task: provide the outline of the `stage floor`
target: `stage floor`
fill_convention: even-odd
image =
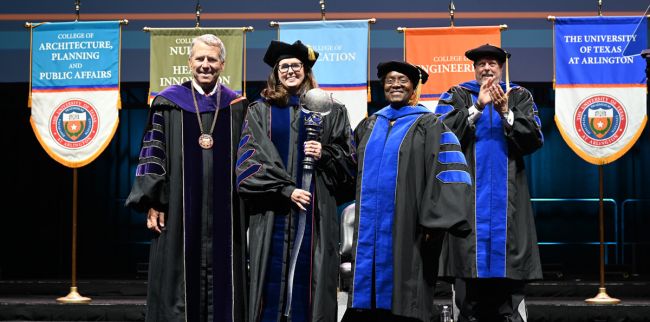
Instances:
[[[0,321],[144,321],[146,290],[146,282],[142,280],[83,280],[78,283],[79,293],[92,298],[92,303],[83,305],[58,304],[56,297],[65,296],[69,288],[68,281],[0,281]],[[528,295],[527,302],[530,322],[560,322],[641,321],[650,321],[650,281],[638,280],[618,281],[606,284],[607,290],[611,296],[619,298],[622,302],[617,305],[590,305],[585,303],[584,299],[594,296],[598,289],[598,282],[578,280],[546,281],[531,283],[526,290]],[[436,306],[450,305],[450,285],[440,282],[437,291]],[[339,292],[339,319],[343,313],[347,303],[347,293]]]

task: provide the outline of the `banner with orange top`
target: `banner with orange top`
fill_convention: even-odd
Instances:
[[[447,91],[451,86],[474,79],[474,69],[472,61],[466,58],[464,54],[468,50],[487,43],[501,47],[501,26],[485,26],[455,27],[412,28],[404,28],[404,60],[412,64],[420,66],[428,72],[431,80],[423,86],[419,102],[434,111],[441,94]]]

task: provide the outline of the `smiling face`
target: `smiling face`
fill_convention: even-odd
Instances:
[[[192,73],[195,80],[203,89],[206,93],[211,91],[214,87],[218,79],[219,75],[223,69],[225,64],[220,58],[220,48],[216,46],[211,46],[203,42],[199,41],[194,46],[192,49],[192,55],[189,59],[189,62]]]
[[[305,78],[305,72],[304,67],[302,63],[299,59],[295,58],[287,58],[279,61],[277,65],[278,67],[277,71],[278,75],[278,78],[283,86],[291,93],[295,93],[303,82]]]
[[[475,77],[479,85],[493,77],[498,83],[501,79],[502,73],[502,66],[497,59],[486,57],[478,60],[474,63],[475,71]]]
[[[386,99],[393,107],[401,107],[407,105],[414,92],[414,86],[410,79],[405,75],[396,71],[392,71],[387,73],[383,81],[383,86]]]

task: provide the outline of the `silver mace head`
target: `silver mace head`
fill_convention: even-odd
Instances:
[[[334,105],[335,101],[331,94],[319,88],[314,88],[301,95],[300,102],[301,107],[306,113],[314,112],[318,113],[322,115],[326,115],[330,113]]]

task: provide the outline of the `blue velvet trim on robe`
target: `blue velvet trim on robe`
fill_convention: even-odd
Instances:
[[[465,183],[471,186],[472,184],[470,175],[466,171],[458,170],[446,170],[442,171],[436,175],[436,178],[443,183]]]
[[[236,187],[238,188],[241,182],[255,173],[262,167],[258,164],[253,164],[243,171],[240,174],[236,179]],[[242,137],[238,145],[238,152],[250,139],[250,135],[248,134]],[[245,159],[249,158],[253,155],[255,151],[251,150],[252,151],[251,155],[243,159],[240,157],[237,162],[236,167],[237,169],[245,160]],[[242,133],[248,126],[248,122],[246,119],[242,127]]]
[[[491,103],[485,107],[482,115],[476,123],[475,159],[479,161],[475,163],[476,235],[476,252],[477,274],[479,278],[500,278],[506,276],[507,228],[508,186],[508,149],[500,116]],[[476,101],[480,86],[477,81],[473,80],[459,85],[471,91],[472,102]],[[506,86],[504,82],[500,82],[501,89],[506,92]],[[509,87],[514,88],[520,87],[512,82]]]
[[[476,100],[476,95],[474,94],[478,94],[480,90],[480,85],[476,80],[472,80],[472,81],[465,82],[460,84],[459,86],[464,88],[468,90],[472,93],[473,99],[473,104]],[[501,81],[499,84],[503,91],[506,92],[506,86],[505,82]],[[511,82],[510,84],[510,88],[512,89],[517,88],[520,86],[516,84]]]
[[[460,146],[460,143],[456,135],[451,132],[443,132],[441,136],[440,144],[443,145],[456,145]]]
[[[257,164],[255,164],[250,166],[239,175],[236,180],[237,186],[238,188],[240,184],[240,183],[258,171],[261,167],[261,165]]]
[[[442,104],[438,104],[435,109],[435,113],[440,114],[446,114],[453,110],[453,107],[450,105]]]
[[[251,157],[255,152],[255,150],[253,149],[249,149],[240,156],[236,163],[235,169],[236,168],[237,168],[244,162]]]
[[[535,103],[533,103],[533,105],[534,119],[538,127],[538,132],[540,135],[540,137],[543,144],[544,141],[544,136],[542,131],[541,130],[541,120],[538,115],[538,109]]]
[[[239,149],[247,143],[248,143],[249,139],[250,139],[250,135],[244,135],[246,136],[242,137],[238,145],[238,149]]]
[[[472,92],[473,102],[476,102],[476,97],[480,89],[480,86],[476,80],[460,84],[460,86],[465,88]],[[538,109],[535,103],[533,103],[534,119],[538,126],[541,127],[541,120],[538,116]],[[500,82],[500,85],[503,91],[506,92],[506,86],[505,82]],[[514,83],[510,83],[510,88],[512,89],[520,87],[520,86]],[[540,137],[543,143],[544,140],[543,133],[539,130]]]
[[[290,214],[280,214],[276,213],[274,217],[273,233],[265,278],[262,315],[261,321],[277,321],[284,310],[285,302],[281,303],[280,301],[286,301],[286,281],[285,276],[288,265],[290,249],[285,249],[285,238],[290,238],[289,247],[293,247],[294,236],[297,223],[297,215],[289,222]],[[290,97],[289,106],[281,107],[271,106],[271,139],[278,152],[287,170],[290,149],[297,149],[295,154],[297,167],[295,176],[297,187],[301,188],[302,167],[301,163],[304,156],[303,145],[305,137],[304,130],[303,113],[299,114],[301,119],[296,121],[299,126],[297,147],[290,146],[292,106],[299,104],[298,97]],[[311,257],[312,209],[308,209],[305,231],[294,275],[293,294],[291,310],[291,322],[297,322],[308,321],[310,312],[311,288]],[[313,192],[312,184],[312,196],[315,204],[316,196]],[[293,232],[287,237],[288,229]]]
[[[397,181],[399,162],[399,152],[401,145],[409,130],[421,115],[432,112],[422,106],[411,107],[407,106],[397,110],[389,106],[376,113],[378,116],[365,149],[360,200],[358,236],[353,284],[352,308],[372,309],[376,308],[390,310],[392,306],[393,286],[393,251],[392,230],[395,207],[395,193]],[[395,121],[391,128],[390,121]],[[374,301],[376,307],[371,307]],[[375,297],[373,302],[373,288]]]
[[[446,114],[453,110],[453,106],[445,104],[440,103],[436,105],[434,112],[437,114]],[[451,100],[453,95],[451,93],[445,92],[440,96],[439,101],[445,100],[449,101]]]
[[[281,158],[286,169],[288,168],[287,164],[289,155],[290,133],[291,119],[290,121],[291,107],[283,107],[271,106],[271,139]]]
[[[441,151],[438,156],[438,162],[442,164],[451,164],[453,163],[467,165],[466,160],[463,153],[459,151]]]
[[[475,155],[477,161],[475,165],[476,221],[476,249],[477,277],[482,278],[497,278],[506,276],[507,226],[508,186],[508,148],[500,115],[494,108],[492,104],[488,104],[476,124],[476,132]],[[476,95],[472,93],[473,101],[477,100]]]
[[[263,305],[261,316],[261,321],[277,321],[283,306],[280,301],[284,298],[282,286],[284,279],[282,274],[285,274],[283,261],[285,257],[284,254],[288,252],[284,247],[285,232],[288,224],[288,214],[276,213],[274,217],[273,229],[269,254],[265,275],[264,292],[262,301]],[[271,106],[270,129],[270,137],[281,158],[286,170],[289,150],[291,118],[291,107],[286,106],[282,107],[275,106]]]

